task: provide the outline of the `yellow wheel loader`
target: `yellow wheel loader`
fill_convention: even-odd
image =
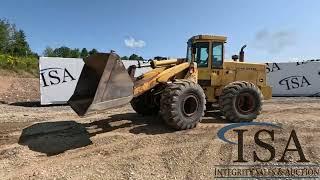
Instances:
[[[187,45],[187,57],[182,59],[165,60],[159,61],[154,60],[150,62],[152,70],[140,76],[135,78],[134,74],[137,67],[131,66],[126,70],[118,55],[114,53],[99,53],[84,59],[85,64],[82,71],[74,93],[68,102],[74,111],[80,116],[124,105],[130,102],[133,108],[138,114],[145,115],[155,115],[159,114],[168,125],[178,130],[190,129],[195,127],[200,121],[206,110],[212,108],[213,103],[218,104],[221,111],[227,120],[234,122],[246,122],[251,121],[257,117],[261,111],[262,103],[262,98],[267,99],[271,98],[271,87],[266,84],[266,65],[262,64],[248,63],[244,62],[244,46],[238,55],[231,56],[233,60],[229,61],[224,61],[224,44],[226,41],[226,37],[209,35],[198,35],[189,39]]]

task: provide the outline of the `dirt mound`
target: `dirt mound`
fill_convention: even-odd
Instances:
[[[40,99],[39,80],[36,78],[24,78],[5,76],[1,76],[0,79],[0,102],[4,103],[21,102],[39,101]]]

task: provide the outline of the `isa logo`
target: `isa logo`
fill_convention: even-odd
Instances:
[[[280,125],[275,124],[266,122],[250,122],[246,123],[237,123],[228,125],[222,128],[218,132],[218,137],[223,141],[230,144],[237,145],[237,159],[234,159],[233,162],[237,162],[244,163],[251,161],[252,162],[267,162],[274,161],[284,163],[289,161],[285,155],[289,152],[293,152],[298,154],[299,158],[296,162],[308,162],[310,161],[306,158],[302,147],[297,134],[295,130],[293,129],[290,134],[275,133],[275,129],[283,129]],[[266,158],[261,158],[255,150],[247,149],[244,148],[244,138],[252,138],[255,145],[259,148],[264,151],[269,152],[270,156]],[[280,137],[287,137],[287,140],[285,144],[281,144],[282,146],[283,152],[279,154],[276,154],[277,150],[274,146],[270,143],[265,142],[266,136],[274,142],[277,136]],[[250,126],[261,126],[262,128],[253,133],[253,137],[247,137],[248,131]],[[228,131],[232,131],[232,135],[236,137],[237,141],[231,141],[227,139],[225,135]],[[243,154],[252,154],[252,159],[245,159]],[[264,135],[264,138],[261,136]]]
[[[48,68],[42,69],[40,70],[40,74],[42,82],[42,87],[45,87],[52,86],[68,82],[76,80],[74,76],[74,74],[73,76],[67,68],[52,67],[54,68]]]

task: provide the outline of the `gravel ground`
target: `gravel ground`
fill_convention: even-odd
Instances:
[[[110,110],[104,113],[92,115],[81,119],[67,106],[36,107],[31,103],[13,103],[11,104],[0,104],[0,179],[211,179],[215,178],[214,170],[216,165],[233,165],[237,157],[237,145],[228,144],[217,137],[217,133],[219,129],[229,124],[222,119],[218,111],[208,112],[201,123],[195,129],[183,131],[174,131],[163,124],[159,117],[143,117],[135,114],[129,105],[121,108]],[[276,159],[280,158],[292,129],[296,130],[305,155],[312,163],[320,164],[320,142],[319,138],[320,132],[320,98],[275,98],[264,103],[263,112],[256,121],[282,124],[283,130],[275,130],[275,140],[273,145],[276,149],[276,158],[270,164],[277,164]],[[269,157],[268,151],[249,142],[253,142],[253,133],[262,127],[252,127],[246,136],[251,138],[245,138],[245,149],[254,150],[262,157]],[[288,152],[288,160],[297,161],[297,153]],[[244,157],[252,163],[252,151],[247,151]],[[236,140],[235,135],[231,133],[226,136],[232,140]],[[267,135],[264,140],[272,142]],[[18,101],[27,100],[23,98]]]

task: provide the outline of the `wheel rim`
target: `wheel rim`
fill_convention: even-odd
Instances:
[[[249,114],[254,112],[255,111],[256,103],[254,99],[255,99],[253,95],[249,93],[242,93],[237,97],[236,102],[236,106],[238,111],[242,114]]]
[[[184,115],[188,116],[189,117],[193,115],[197,112],[199,105],[198,99],[193,95],[190,95],[188,96],[184,99],[182,108],[183,110]]]

